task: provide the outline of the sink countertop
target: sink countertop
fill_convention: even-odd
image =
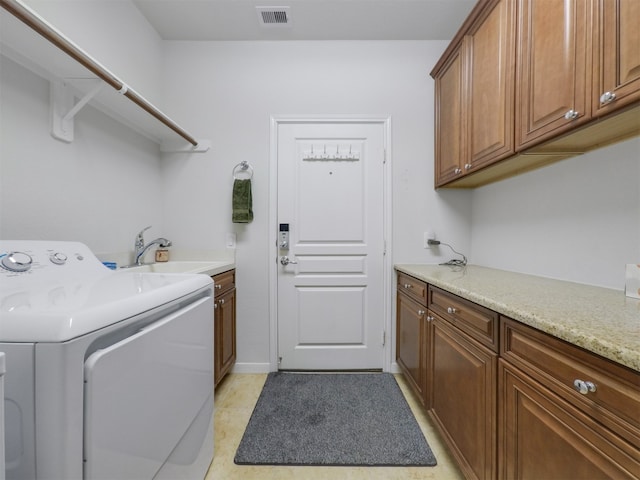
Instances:
[[[627,297],[622,291],[471,265],[456,267],[422,264],[397,264],[396,270],[408,274],[556,337],[562,339],[634,370],[640,371],[640,300]]]
[[[181,261],[171,261],[122,267],[117,271],[126,272],[160,273],[162,274],[181,273],[204,274],[212,276],[231,270],[235,268],[235,263],[229,260],[207,261],[195,261],[191,260]]]
[[[205,273],[212,276],[235,268],[235,249],[213,250],[195,250],[172,247],[169,250],[170,254],[170,258],[168,262],[153,262],[154,253],[153,249],[145,255],[143,264],[139,271],[154,271],[153,265],[159,265],[158,273]],[[100,261],[109,261],[115,263],[124,270],[138,268],[133,265],[133,252],[106,252],[104,253],[95,253]],[[163,265],[175,264],[177,268],[162,268]],[[203,267],[195,263],[211,263],[211,266]],[[181,264],[179,269],[177,264]]]

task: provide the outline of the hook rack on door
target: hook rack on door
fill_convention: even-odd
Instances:
[[[354,160],[356,161],[360,159],[360,152],[353,149],[350,143],[348,150],[345,148],[341,149],[339,145],[328,145],[324,144],[320,150],[315,149],[314,145],[311,145],[311,150],[304,152],[303,160]]]

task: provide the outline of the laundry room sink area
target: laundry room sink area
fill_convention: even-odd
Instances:
[[[177,261],[159,262],[151,264],[146,264],[138,266],[126,267],[126,271],[150,273],[200,273],[212,276],[234,268],[234,263],[228,260],[212,261],[187,261],[175,260]]]

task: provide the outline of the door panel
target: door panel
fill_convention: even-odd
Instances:
[[[436,132],[435,137],[436,158],[435,167],[435,181],[436,187],[443,185],[461,174],[466,154],[466,144],[465,140],[467,128],[464,106],[463,105],[465,96],[464,89],[466,70],[463,53],[466,42],[463,42],[462,46],[452,57],[448,64],[435,79],[436,96],[435,119]]]
[[[512,1],[503,0],[496,3],[482,23],[468,36],[468,54],[470,58],[469,93],[469,150],[465,159],[468,163],[464,165],[465,170],[474,169],[513,154],[514,150],[514,72],[513,65],[515,61],[515,6]]]
[[[519,51],[517,68],[518,88],[516,106],[516,125],[517,144],[520,148],[531,146],[549,137],[572,128],[590,119],[589,89],[590,51],[587,46],[589,2],[582,0],[568,0],[559,2],[520,0]],[[572,118],[571,111],[577,112]]]
[[[382,123],[303,123],[278,125],[278,224],[289,224],[289,248],[279,248],[279,257],[287,256],[292,263],[278,266],[278,347],[281,369],[312,370],[360,369],[381,368],[384,319],[383,271],[384,235],[383,225],[384,133]]]
[[[213,298],[207,297],[174,312],[117,343],[96,351],[86,359],[84,369],[84,396],[85,400],[84,423],[84,468],[85,478],[110,480],[138,478],[154,478],[193,425],[194,420],[202,410],[213,406],[213,324],[211,320],[213,311]]]
[[[335,159],[325,160],[306,159],[303,151],[308,142],[300,141],[298,155],[303,157],[298,166],[298,178],[297,187],[299,239],[299,244],[326,242],[334,243],[345,242],[362,244],[365,240],[365,233],[364,229],[366,209],[363,183],[365,170],[363,161]],[[324,139],[328,142],[333,143],[330,139]],[[362,150],[360,144],[357,150]]]
[[[364,287],[301,287],[297,289],[299,310],[299,345],[325,344],[340,345],[361,345],[365,343],[364,333],[365,333],[363,313],[364,293]]]
[[[640,17],[640,3],[636,0],[598,0],[595,21],[599,34],[595,41],[594,89],[593,108],[595,113],[599,115],[613,111],[640,99],[640,31],[637,24]],[[614,101],[601,100],[601,96],[606,92],[612,92],[615,96]]]

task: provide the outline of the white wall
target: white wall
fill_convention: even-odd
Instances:
[[[473,191],[472,254],[473,263],[510,270],[624,290],[625,263],[640,263],[640,139],[636,138],[577,157]]]
[[[164,162],[166,214],[165,233],[177,245],[193,248],[222,248],[226,232],[237,232],[238,332],[238,362],[246,364],[263,364],[269,361],[269,192],[269,127],[271,114],[371,114],[392,116],[393,212],[393,262],[433,263],[450,257],[443,249],[441,258],[422,248],[422,232],[429,226],[461,249],[469,249],[470,192],[433,192],[433,84],[428,72],[448,43],[440,42],[168,42],[166,48],[165,103],[178,118],[188,118],[195,127],[194,135],[212,140],[213,148],[209,153],[185,158],[168,155]],[[249,161],[254,168],[253,193],[255,220],[249,225],[231,224],[232,168],[243,159]]]
[[[49,132],[49,83],[4,57],[0,58],[0,239],[74,240],[85,242],[96,252],[131,250],[135,234],[142,227],[152,224],[161,230],[163,218],[159,153],[156,145],[92,108],[86,106],[75,119],[75,141],[69,144],[53,139]]]
[[[161,99],[162,43],[161,38],[131,1],[96,0],[26,0],[25,3],[110,71],[153,103],[162,104]]]

